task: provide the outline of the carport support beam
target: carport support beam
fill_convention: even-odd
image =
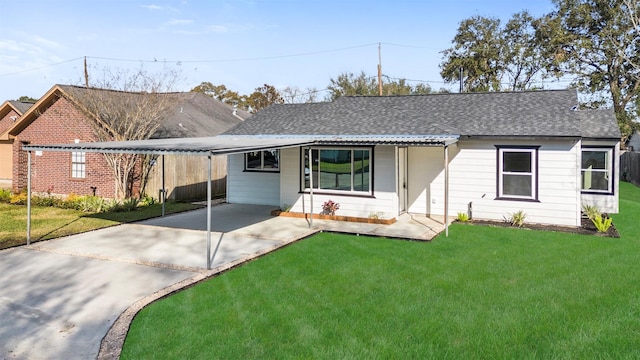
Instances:
[[[210,256],[211,252],[211,200],[212,190],[211,185],[212,157],[210,153],[208,156],[208,170],[207,193],[207,270],[211,270],[212,260]]]
[[[445,179],[444,184],[444,210],[445,232],[445,236],[448,237],[449,229],[449,221],[448,217],[449,207],[449,167],[448,165],[449,161],[448,157],[449,153],[448,145],[444,145],[444,175]]]
[[[161,201],[162,203],[162,217],[166,216],[165,215],[166,190],[165,187],[165,158],[164,153],[161,157],[162,187],[162,193],[161,191],[162,197]]]
[[[31,166],[31,151],[28,151],[28,164],[27,169],[28,167],[27,182],[27,228],[26,241],[27,245],[30,245],[31,231],[31,171],[32,173]]]
[[[313,165],[312,150],[313,149],[309,148],[309,168],[310,172],[309,172],[310,194],[310,218],[309,227],[313,227],[313,169]]]

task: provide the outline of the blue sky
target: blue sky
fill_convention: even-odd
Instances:
[[[512,14],[527,9],[536,17],[553,10],[552,2],[539,0],[525,2],[504,0],[481,1],[463,0],[438,1],[334,0],[265,1],[223,0],[198,1],[192,0],[163,1],[113,0],[34,0],[30,1],[0,0],[0,73],[0,102],[25,95],[38,98],[55,84],[81,84],[83,80],[83,57],[87,57],[90,78],[100,78],[103,69],[136,71],[141,65],[150,73],[170,69],[180,72],[181,80],[174,90],[187,91],[205,80],[246,95],[265,83],[279,88],[290,87],[325,89],[332,79],[345,72],[377,74],[378,44],[381,43],[383,73],[392,77],[426,81],[434,88],[458,88],[443,84],[439,72],[442,51],[450,46],[460,21],[475,15],[499,18],[505,22]]]

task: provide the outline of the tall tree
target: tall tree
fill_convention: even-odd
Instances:
[[[244,108],[248,111],[254,113],[270,105],[275,104],[280,104],[284,103],[284,100],[276,88],[271,85],[265,84],[263,86],[256,88],[254,92],[247,97],[244,104]]]
[[[635,23],[640,5],[639,1],[617,0],[553,0],[556,10],[542,18],[538,35],[540,43],[546,45],[547,56],[554,60],[548,67],[558,75],[571,75],[577,78],[576,84],[580,90],[593,95],[606,94],[614,108],[623,137],[623,143],[637,125],[632,120],[633,107],[640,93],[640,28]]]
[[[503,64],[501,57],[502,42],[500,36],[500,20],[496,18],[488,18],[480,16],[476,16],[462,21],[452,42],[454,46],[442,52],[445,58],[444,62],[440,64],[441,70],[441,75],[446,82],[453,83],[459,81],[461,68],[465,76],[463,88],[464,91],[495,91],[500,90]]]
[[[91,123],[98,141],[111,141],[142,140],[150,138],[156,131],[164,118],[168,115],[170,109],[177,101],[175,94],[170,92],[180,77],[175,71],[164,71],[157,73],[150,73],[141,67],[137,72],[132,73],[120,70],[104,69],[105,77],[91,85],[96,86],[87,89],[79,87],[70,89],[64,94],[81,107],[95,121]],[[151,157],[147,155],[143,156],[117,153],[107,153],[102,155],[111,168],[114,176],[116,192],[118,197],[129,197],[133,195],[133,185],[136,179],[141,181],[141,191],[145,187],[148,175]]]
[[[464,78],[463,91],[497,91],[506,89],[514,91],[535,88],[535,82],[547,76],[544,71],[546,62],[536,41],[536,31],[537,21],[528,12],[524,11],[513,15],[511,19],[502,27],[500,19],[477,16],[462,21],[452,42],[454,47],[442,51],[444,60],[441,64],[441,75],[447,83],[456,83],[460,81],[460,73],[462,69]]]
[[[238,105],[242,101],[242,97],[237,92],[226,89],[228,88],[224,85],[215,85],[210,82],[203,82],[192,89],[191,88],[191,92],[198,92],[214,98],[227,104],[232,105]]]
[[[300,103],[309,103],[316,102],[318,97],[318,90],[315,88],[308,88],[304,90],[294,86],[294,87],[289,86],[279,90],[279,91],[285,103],[289,104]]]
[[[330,79],[331,84],[327,87],[331,92],[329,96],[329,100],[334,100],[342,96],[374,96],[379,95],[379,90],[377,80],[375,76],[368,76],[363,70],[358,76],[351,73],[342,73],[335,79]],[[408,83],[407,79],[395,79],[388,76],[384,76],[382,91],[382,95],[398,95],[421,94],[432,93],[431,86],[424,84],[418,84],[414,86]]]
[[[20,96],[16,101],[22,102],[33,103],[37,102],[38,99],[33,98],[28,96]]]

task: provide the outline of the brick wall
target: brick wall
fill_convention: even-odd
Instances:
[[[16,117],[16,120],[19,116],[17,112],[15,112],[12,108],[4,117],[0,118],[0,135],[4,132],[14,124],[14,120],[10,117]]]
[[[30,124],[15,138],[13,146],[13,191],[21,191],[27,187],[27,153],[21,149],[25,142],[33,145],[40,144],[73,143],[77,139],[83,142],[96,141],[95,135],[87,117],[65,98],[60,98],[55,102]],[[91,187],[97,187],[96,195],[112,199],[115,195],[115,185],[112,173],[102,154],[92,153],[86,153],[86,177],[82,179],[72,179],[71,174],[71,153],[65,152],[44,152],[40,155],[32,152],[32,192],[43,192],[52,187],[52,194],[65,194],[90,195],[94,193]]]

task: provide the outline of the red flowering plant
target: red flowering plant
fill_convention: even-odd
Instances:
[[[323,211],[322,209],[321,215],[335,215],[335,212],[340,208],[340,204],[335,202],[331,200],[327,200],[329,201],[324,202],[322,206]]]

